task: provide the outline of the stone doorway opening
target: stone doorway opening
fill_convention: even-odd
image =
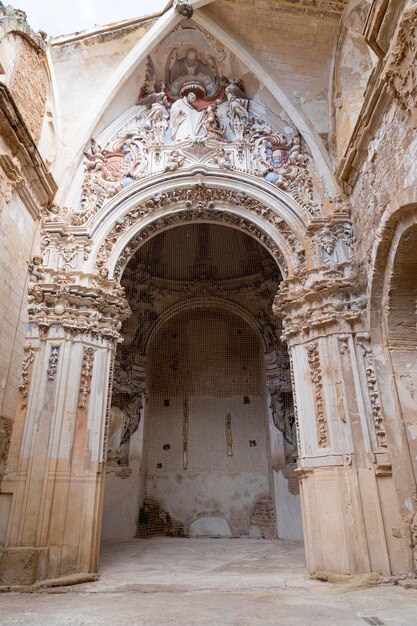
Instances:
[[[114,366],[112,405],[109,432],[102,537],[103,543],[124,542],[133,538],[160,535],[179,537],[227,537],[301,540],[302,532],[298,483],[295,473],[297,453],[289,358],[285,345],[280,341],[280,321],[272,314],[272,303],[282,277],[274,260],[264,247],[247,234],[231,227],[209,223],[194,223],[165,230],[146,242],[131,259],[121,281],[132,311],[122,330],[124,341],[118,350]]]

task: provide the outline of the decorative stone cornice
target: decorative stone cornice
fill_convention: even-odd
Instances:
[[[192,186],[159,194],[137,206],[117,222],[107,236],[98,253],[96,266],[99,270],[105,266],[115,245],[121,236],[132,226],[150,214],[169,207],[175,208],[176,212],[159,219],[143,229],[128,245],[119,259],[115,273],[116,277],[120,276],[123,268],[137,246],[149,237],[171,225],[199,220],[216,221],[236,226],[252,235],[264,244],[278,261],[282,269],[287,270],[288,264],[278,246],[273,239],[250,221],[227,211],[225,207],[230,206],[240,208],[262,218],[279,232],[291,252],[292,266],[304,267],[306,260],[306,253],[303,245],[287,223],[273,210],[246,193],[214,187],[210,187],[202,182]]]
[[[285,280],[281,283],[280,290],[275,298],[273,308],[275,314],[283,317],[283,338],[294,343],[299,341],[304,342],[323,332],[341,332],[350,331],[361,323],[366,305],[362,275],[360,271],[348,261],[337,265],[330,263],[317,269],[303,270],[299,275]]]
[[[20,197],[28,210],[35,219],[39,217],[40,211],[52,201],[57,189],[55,181],[42,159],[27,127],[8,88],[0,81],[0,134],[9,152],[0,152],[0,165],[10,183],[9,190],[6,190],[6,201],[9,194],[16,189]]]
[[[120,339],[119,332],[122,322],[130,313],[129,305],[123,296],[123,290],[113,282],[95,278],[96,285],[92,287],[71,284],[74,280],[71,272],[67,265],[65,276],[57,276],[55,283],[36,282],[30,283],[29,292],[29,324],[37,326],[42,337],[47,336],[50,329],[55,325],[59,326],[65,330],[70,337],[85,335],[113,343]]]

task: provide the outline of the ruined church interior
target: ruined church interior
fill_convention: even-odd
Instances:
[[[417,0],[170,0],[160,12],[135,17],[58,36],[34,31],[23,8],[0,5],[0,625],[160,625],[413,626],[417,623],[417,50]]]

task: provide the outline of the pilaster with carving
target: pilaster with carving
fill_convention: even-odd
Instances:
[[[33,577],[54,577],[75,571],[95,571],[101,519],[107,392],[110,366],[119,337],[119,326],[129,310],[120,288],[113,283],[105,282],[96,287],[79,284],[84,281],[69,269],[60,280],[50,283],[48,271],[35,272],[29,286],[30,293],[28,345],[23,363],[20,390],[26,416],[17,471],[6,476],[5,483],[15,493],[6,546],[7,551],[27,546],[33,558],[34,568]],[[59,542],[54,541],[55,534],[61,538]],[[60,488],[56,489],[58,479]]]
[[[350,223],[347,216],[333,214],[329,220],[314,220],[309,228],[318,266],[302,271],[284,280],[274,302],[274,310],[283,320],[283,337],[287,340],[294,370],[300,443],[298,470],[304,514],[309,521],[305,526],[308,569],[321,569],[344,572],[377,571],[389,574],[399,568],[399,561],[391,556],[396,552],[406,558],[403,541],[393,536],[385,519],[395,519],[397,502],[387,504],[379,495],[378,481],[384,478],[386,487],[394,493],[387,450],[383,418],[371,352],[364,333],[366,304],[365,287],[361,271],[351,261]],[[333,560],[329,551],[321,551],[317,546],[316,536],[327,543],[330,536],[338,537],[334,546],[339,558]],[[362,371],[367,379],[366,387],[361,384]],[[328,513],[318,509],[318,501]],[[371,531],[375,540],[368,541]]]

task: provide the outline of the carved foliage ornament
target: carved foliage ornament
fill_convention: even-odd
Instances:
[[[29,344],[24,347],[24,351],[26,355],[22,363],[22,367],[21,378],[19,386],[19,390],[21,393],[24,400],[22,406],[25,406],[29,391],[30,377],[30,368],[34,361],[35,357],[35,352],[32,348],[32,344]]]
[[[162,218],[139,233],[136,238],[138,243],[170,224],[201,219],[216,221],[233,224],[251,233],[257,238],[265,242],[271,253],[279,260],[282,267],[286,265],[278,246],[264,233],[247,220],[230,214],[224,211],[214,211],[215,206],[227,204],[240,207],[262,217],[277,229],[286,241],[292,252],[294,266],[301,266],[305,264],[305,252],[304,247],[288,225],[271,209],[243,192],[208,187],[204,184],[198,184],[191,187],[159,194],[144,202],[121,218],[107,236],[99,251],[96,264],[98,269],[104,266],[108,259],[114,246],[123,233],[127,231],[131,226],[150,214],[173,205],[177,208],[182,205],[186,208],[187,212],[175,214]],[[135,245],[130,241],[128,248],[130,253]],[[127,259],[126,251],[122,256]]]
[[[83,346],[83,353],[81,370],[78,407],[82,409],[86,408],[87,400],[91,392],[91,384],[93,368],[94,361],[95,351],[92,347]]]
[[[55,378],[57,371],[59,357],[60,349],[60,345],[52,345],[50,350],[50,354],[48,362],[47,377],[48,381],[53,382]]]
[[[373,355],[370,343],[370,338],[366,335],[357,336],[357,341],[362,350],[365,362],[365,372],[373,422],[377,439],[378,446],[385,448],[387,447],[386,434],[381,404],[380,403],[376,374],[373,361]]]
[[[147,59],[145,78],[136,110],[122,128],[102,146],[93,137],[84,154],[84,176],[80,206],[71,216],[72,225],[83,224],[110,198],[137,180],[155,173],[170,172],[203,161],[206,166],[228,170],[232,169],[262,177],[269,183],[293,195],[297,202],[312,216],[321,214],[321,209],[313,197],[313,180],[311,172],[311,159],[303,147],[300,134],[294,130],[287,135],[275,124],[274,128],[258,111],[260,105],[252,104],[240,79],[233,77],[227,78],[220,75],[213,55],[197,46],[184,48],[184,42],[179,46],[172,47],[167,57],[164,82],[159,79],[151,57]],[[177,2],[177,10],[187,10],[188,2]]]
[[[310,369],[310,374],[314,389],[314,399],[316,411],[316,420],[318,436],[318,443],[319,447],[325,448],[329,446],[329,439],[327,418],[325,411],[325,407],[322,376],[320,360],[318,344],[317,342],[312,342],[306,348],[308,361]]]

